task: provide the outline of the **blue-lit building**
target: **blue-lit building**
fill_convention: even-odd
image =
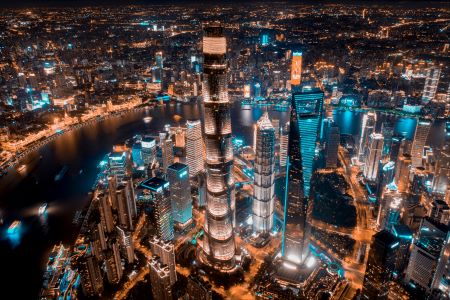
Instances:
[[[267,46],[269,43],[269,34],[267,33],[262,33],[260,36],[260,42],[261,46]]]
[[[316,149],[316,145],[320,135],[323,99],[324,95],[322,91],[315,89],[293,94],[292,99],[290,118],[290,125],[286,177],[286,190],[284,208],[285,211],[282,242],[282,254],[283,258],[295,263],[302,263],[308,254],[308,248],[309,238],[307,222],[308,201],[310,194],[310,182],[313,172],[313,166],[315,163]]]
[[[133,164],[133,165],[136,169],[140,169],[144,167],[144,161],[142,155],[142,146],[140,142],[137,142],[133,144],[131,153]]]
[[[391,232],[395,237],[397,237],[400,243],[397,251],[396,266],[396,270],[397,274],[401,274],[405,268],[406,268],[409,256],[409,249],[413,240],[413,233],[407,225],[401,224],[397,224],[392,227]]]
[[[120,182],[127,176],[127,163],[128,157],[127,152],[123,151],[117,151],[110,153],[108,157],[109,168],[111,175],[116,175],[117,177],[117,181]]]
[[[169,182],[159,178],[153,177],[141,183],[140,187],[150,196],[150,200],[153,202],[157,236],[161,239],[165,241],[169,241],[173,239],[174,235],[174,228],[173,230],[174,223],[172,213],[172,208],[171,204]]]
[[[149,164],[150,165],[156,160],[157,152],[156,140],[152,137],[148,136],[144,136],[141,142],[142,152],[142,157],[144,165],[144,166],[148,168]]]
[[[170,185],[170,194],[172,207],[173,217],[176,226],[180,228],[184,228],[192,222],[192,202],[189,178],[189,167],[184,164],[176,162],[167,168],[167,175]]]

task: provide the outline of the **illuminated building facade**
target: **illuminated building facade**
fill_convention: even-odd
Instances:
[[[365,161],[366,151],[369,145],[369,139],[370,135],[374,132],[375,128],[376,118],[376,114],[372,112],[369,112],[363,116],[362,124],[361,133],[358,150],[358,160],[360,164],[364,164]]]
[[[419,230],[419,235],[413,244],[407,270],[406,268],[405,282],[414,288],[419,289],[428,293],[431,291],[433,279],[435,277],[436,269],[444,244],[448,239],[448,227],[429,218],[423,218]]]
[[[417,122],[413,143],[411,150],[411,154],[412,166],[416,168],[422,166],[422,161],[424,154],[424,148],[427,141],[428,136],[431,126],[431,122],[426,120],[421,120]]]
[[[149,264],[150,272],[150,281],[153,295],[153,299],[164,300],[173,300],[172,291],[172,286],[170,276],[170,266],[163,264],[157,256],[154,256],[151,260]]]
[[[422,96],[422,104],[426,104],[433,100],[435,96],[438,87],[441,71],[439,67],[433,67],[429,69],[428,69],[426,77],[423,91]]]
[[[127,263],[131,264],[135,261],[134,246],[132,238],[131,231],[124,231],[121,227],[117,226],[116,227],[116,232],[117,230],[119,240],[120,248],[122,254],[126,259]]]
[[[269,43],[269,34],[266,33],[262,33],[260,37],[260,40],[261,46],[267,46]]]
[[[301,81],[302,67],[302,52],[293,52],[292,56],[291,73],[291,79],[290,81],[292,86],[296,86],[300,85]]]
[[[408,188],[409,184],[409,177],[411,161],[411,156],[408,154],[402,154],[404,155],[400,155],[396,164],[395,171],[395,182],[399,192],[406,192]]]
[[[118,220],[120,225],[128,230],[134,230],[133,224],[133,220],[136,216],[137,212],[136,209],[134,191],[132,182],[129,180],[123,185],[121,185],[117,188],[116,193],[118,208]]]
[[[201,123],[200,120],[188,120],[186,124],[187,129],[186,132],[186,161],[189,168],[189,173],[190,177],[194,177],[204,170],[204,155],[203,144]]]
[[[441,294],[442,298],[450,298],[450,242],[449,244],[450,234],[447,233],[446,241],[441,252],[439,260],[433,280],[432,285],[432,289],[438,290]]]
[[[411,244],[413,240],[413,233],[407,225],[401,224],[397,224],[392,227],[391,232],[397,238],[398,238],[400,243],[397,251],[396,264],[396,269],[398,274],[404,271],[406,267],[408,262],[409,255],[409,251]]]
[[[173,285],[177,280],[175,259],[174,246],[172,242],[166,242],[153,236],[150,240],[150,245],[151,251],[154,255],[158,256],[160,261],[165,265],[169,266],[169,272],[170,284]]]
[[[144,136],[141,142],[142,153],[142,157],[144,164],[144,166],[148,168],[154,161],[156,158],[157,153],[156,140],[153,138],[148,136]]]
[[[206,151],[207,183],[207,200],[204,225],[205,235],[203,246],[203,251],[210,263],[219,268],[234,268],[235,244],[233,229],[235,209],[234,181],[232,172],[233,162],[232,131],[231,127],[230,110],[227,87],[226,39],[222,27],[213,25],[204,28],[203,47],[204,60],[203,89],[204,128]]]
[[[299,264],[303,262],[307,255],[309,238],[307,222],[308,208],[308,204],[310,192],[310,182],[313,171],[316,149],[316,144],[318,140],[322,115],[323,96],[323,92],[319,90],[313,90],[305,92],[293,94],[291,107],[286,178],[286,190],[284,207],[285,211],[282,245],[282,254],[283,258],[292,262]]]
[[[372,181],[376,180],[378,175],[383,148],[383,144],[384,140],[383,135],[376,133],[372,133],[369,138],[369,147],[367,150],[367,154],[365,158],[364,169],[364,175],[367,180]]]
[[[119,151],[117,152],[115,151],[110,154],[108,158],[109,166],[110,171],[111,175],[115,175],[117,177],[117,181],[120,182],[127,176],[127,170],[128,156],[127,152],[123,151]]]
[[[400,217],[403,201],[403,195],[394,190],[390,190],[385,192],[383,196],[382,200],[379,206],[379,211],[377,221],[377,226],[382,230],[391,231],[393,226],[399,223]]]
[[[268,233],[273,229],[274,215],[275,193],[275,131],[271,123],[267,112],[266,111],[257,123],[256,132],[256,147],[254,169],[254,190],[252,206],[253,230],[256,233]]]
[[[161,51],[155,53],[155,64],[152,69],[152,82],[155,83],[160,83],[162,82],[163,62],[163,55]]]
[[[79,267],[80,273],[83,293],[87,296],[97,296],[102,293],[104,288],[102,275],[100,270],[98,261],[96,257],[91,253],[82,257],[80,261],[80,269]]]
[[[173,226],[173,220],[171,203],[169,187],[169,182],[159,178],[154,177],[141,183],[141,187],[145,189],[149,192],[154,205],[154,211],[156,222],[156,228],[157,236],[161,239],[165,241],[169,241],[173,239],[174,235]]]
[[[243,90],[243,94],[244,98],[250,98],[251,94],[251,88],[249,84],[245,84],[247,85],[244,85]]]
[[[442,151],[439,155],[437,160],[436,165],[435,175],[433,181],[433,192],[438,193],[444,195],[450,186],[450,151]]]
[[[189,177],[189,168],[187,165],[177,162],[168,167],[167,171],[167,175],[170,185],[170,193],[172,208],[172,213],[174,222],[177,227],[184,228],[192,222],[192,204],[191,191]]]
[[[168,167],[168,166],[172,165],[174,161],[173,145],[173,140],[170,138],[168,133],[164,132],[160,133],[160,139],[161,159],[161,166],[164,172],[166,172]]]
[[[399,240],[388,231],[382,230],[374,235],[372,238],[372,243],[370,249],[365,273],[363,282],[362,295],[361,299],[388,299],[388,284],[395,269],[396,256],[399,245]]]
[[[106,232],[110,232],[113,230],[114,226],[114,221],[112,213],[112,210],[108,194],[101,194],[98,196],[100,217],[101,223]]]
[[[112,248],[106,250],[104,254],[105,255],[106,269],[107,278],[109,283],[113,284],[117,284],[121,280],[123,273],[122,265],[120,256],[119,245],[116,241],[112,241],[110,245],[111,247]]]
[[[289,133],[290,123],[289,125],[289,121],[285,126],[280,128],[280,150],[279,159],[280,171],[284,171],[286,167],[288,149]]]

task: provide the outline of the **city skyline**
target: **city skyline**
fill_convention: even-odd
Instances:
[[[0,252],[5,276],[0,297],[27,299],[255,299],[450,299],[449,253],[450,245],[450,58],[450,10],[440,2],[370,3],[347,1],[326,1],[322,3],[254,2],[244,4],[222,1],[202,5],[188,2],[128,5],[103,1],[86,4],[61,1],[56,7],[49,2],[4,9],[0,15],[0,222]],[[23,289],[13,289],[19,277],[25,284]]]

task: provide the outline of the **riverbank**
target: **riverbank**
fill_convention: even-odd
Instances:
[[[131,112],[136,112],[155,107],[146,105],[139,104],[131,108],[118,110],[110,112],[105,115],[98,115],[80,123],[73,124],[64,129],[57,131],[51,135],[43,139],[39,139],[31,143],[26,145],[27,149],[17,154],[5,162],[0,166],[0,177],[6,174],[10,169],[15,167],[20,164],[21,160],[31,153],[36,151],[58,137],[74,130],[77,130],[89,125],[92,125],[106,120],[115,117],[119,117]]]

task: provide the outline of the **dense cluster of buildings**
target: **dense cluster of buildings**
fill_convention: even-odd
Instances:
[[[438,129],[450,133],[450,123],[444,120],[450,113],[450,90],[448,28],[449,10],[433,7],[422,12],[408,9],[398,16],[383,8],[366,8],[335,5],[318,7],[276,4],[235,8],[160,7],[153,9],[136,6],[106,9],[5,11],[2,17],[0,76],[0,157],[5,168],[26,147],[70,125],[109,112],[173,101],[201,103],[202,116],[152,133],[139,133],[115,148],[100,163],[96,184],[72,253],[61,245],[51,253],[41,294],[41,298],[77,297],[79,285],[84,296],[125,299],[132,288],[143,284],[155,299],[210,299],[230,296],[225,285],[245,285],[249,297],[264,299],[314,299],[319,295],[336,299],[400,299],[415,298],[446,299],[450,297],[450,149],[446,137],[432,143]],[[266,110],[253,126],[253,147],[246,146],[233,135],[232,102]],[[356,216],[348,214],[349,222],[313,217],[314,202],[333,195],[320,189],[335,184],[331,210],[342,210],[342,205],[351,206]],[[333,117],[332,109],[356,110],[363,116],[356,135],[348,134]],[[410,137],[396,129],[395,119],[401,115],[415,119],[415,133]],[[271,111],[287,112],[287,120],[271,117]],[[417,31],[414,45],[406,32]],[[73,22],[80,15],[90,22]],[[250,259],[257,266],[249,270],[247,263]]]

